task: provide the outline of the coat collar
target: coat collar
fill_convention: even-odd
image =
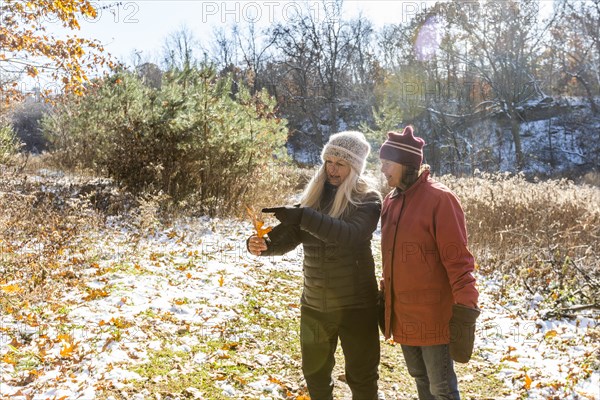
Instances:
[[[429,178],[430,172],[428,168],[421,173],[415,183],[409,187],[406,191],[403,191],[397,187],[395,188],[390,196],[390,198],[395,198],[400,196],[401,195],[407,195],[415,191],[417,188],[419,186]]]

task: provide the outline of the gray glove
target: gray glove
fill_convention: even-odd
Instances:
[[[475,324],[477,319],[481,312],[478,308],[473,308],[458,304],[453,304],[453,314],[449,324],[450,334],[450,346],[449,346],[451,358],[455,361],[461,363],[466,363],[470,360],[474,345],[475,331]]]

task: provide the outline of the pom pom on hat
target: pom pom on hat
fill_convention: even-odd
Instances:
[[[340,158],[348,162],[355,171],[360,174],[364,171],[367,157],[370,151],[370,146],[361,132],[355,131],[345,131],[331,135],[328,142],[324,147],[321,154],[321,157],[324,162],[327,156],[331,156]]]
[[[424,140],[422,138],[414,136],[412,126],[407,126],[402,133],[392,131],[388,133],[388,137],[381,147],[379,152],[380,158],[394,162],[418,168],[420,167],[423,159],[423,148],[425,144]]]

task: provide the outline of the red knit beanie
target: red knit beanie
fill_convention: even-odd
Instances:
[[[401,164],[412,166],[416,168],[420,168],[423,158],[423,146],[426,144],[422,138],[413,136],[413,126],[407,126],[402,133],[392,131],[388,133],[388,137],[381,147],[379,152],[380,158]]]

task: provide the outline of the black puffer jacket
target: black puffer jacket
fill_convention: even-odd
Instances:
[[[369,192],[358,206],[351,206],[350,212],[341,219],[333,218],[326,214],[335,195],[336,187],[326,184],[320,208],[323,212],[310,208],[305,208],[300,225],[278,225],[269,234],[268,249],[260,255],[282,255],[292,250],[302,242],[304,251],[304,285],[301,304],[321,312],[328,312],[341,309],[370,307],[376,304],[377,288],[371,244],[372,234],[377,227],[381,208],[381,199],[377,192]]]

